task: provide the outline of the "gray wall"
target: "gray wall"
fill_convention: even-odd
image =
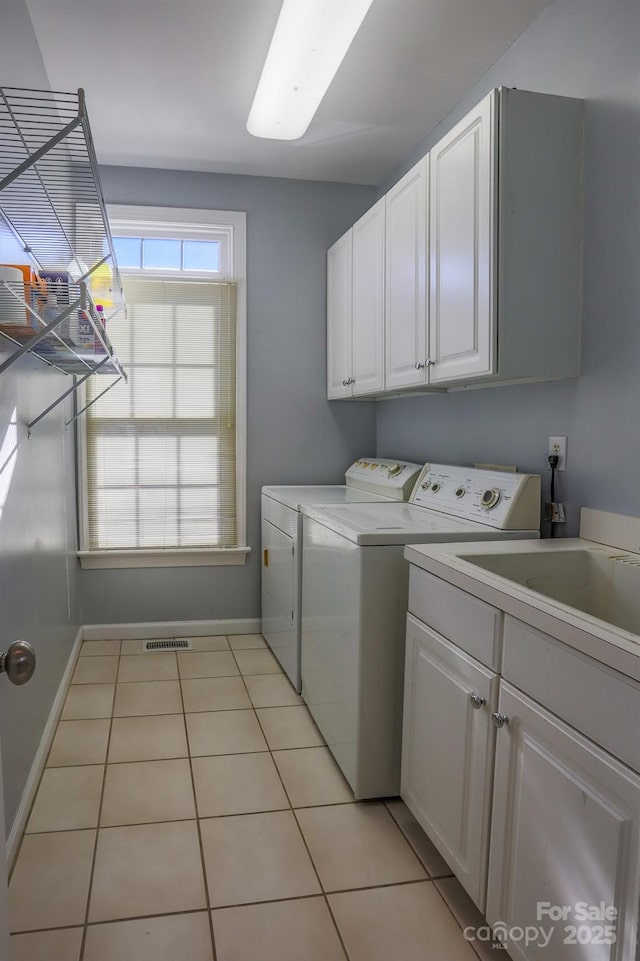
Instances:
[[[586,167],[582,375],[578,381],[516,386],[381,402],[377,406],[377,453],[382,456],[402,456],[420,461],[516,463],[521,470],[545,471],[548,435],[568,435],[568,471],[560,476],[558,497],[567,505],[568,522],[562,533],[576,533],[580,505],[640,516],[640,272],[637,265],[640,240],[640,7],[638,0],[556,0],[503,56],[450,116],[434,129],[404,165],[379,188],[381,195],[492,87],[503,85],[584,98],[586,102]]]
[[[64,432],[64,416],[69,414],[69,407],[56,411],[36,426],[32,440],[27,440],[25,425],[69,386],[68,378],[27,357],[0,376],[0,446],[11,437],[10,421],[13,410],[17,409],[17,449],[6,447],[0,465],[0,608],[2,615],[1,649],[18,637],[32,642],[37,650],[38,664],[35,676],[25,688],[15,688],[4,678],[0,678],[0,718],[7,831],[10,829],[33,759],[70,653],[79,622],[77,596],[73,449],[72,434]],[[0,80],[3,85],[48,87],[47,77],[23,0],[3,0],[0,36]],[[5,229],[0,229],[0,262],[24,262],[25,256]],[[11,353],[3,339],[0,345],[0,363]]]
[[[102,623],[194,619],[258,617],[260,612],[260,487],[265,484],[340,482],[349,463],[375,448],[375,411],[373,403],[329,403],[326,399],[326,249],[375,201],[375,188],[339,184],[115,167],[105,167],[101,173],[107,202],[247,211],[247,379],[248,383],[247,468],[247,540],[253,551],[244,567],[177,568],[116,571],[81,571],[82,623]]]

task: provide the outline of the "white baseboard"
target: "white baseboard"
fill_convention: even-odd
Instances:
[[[6,851],[7,865],[10,870],[18,851],[19,845],[46,762],[73,673],[83,637],[83,630],[81,627],[76,635],[66,668],[50,711],[37,752],[34,758],[14,820],[6,842]]]
[[[245,619],[205,620],[184,621],[86,625],[82,628],[84,640],[112,640],[190,637],[231,634],[231,635],[261,633],[261,622],[259,618]]]

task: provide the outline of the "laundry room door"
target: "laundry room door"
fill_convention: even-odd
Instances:
[[[9,961],[9,931],[7,897],[7,866],[5,857],[0,857],[0,961]],[[2,768],[1,745],[0,748],[0,841],[5,838],[4,794],[3,787]]]

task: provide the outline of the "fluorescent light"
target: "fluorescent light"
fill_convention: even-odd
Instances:
[[[298,139],[304,134],[342,61],[373,0],[284,0],[247,123],[248,132],[257,137],[288,140]]]

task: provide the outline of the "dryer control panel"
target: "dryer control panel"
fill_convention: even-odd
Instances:
[[[346,472],[345,477],[346,486],[366,491],[370,493],[380,494],[399,501],[407,501],[412,493],[417,477],[425,469],[422,465],[391,459],[369,458],[362,458],[351,465]]]
[[[540,530],[541,480],[539,475],[500,472],[454,466],[427,464],[421,471],[410,499],[410,503],[444,514],[478,522],[497,529],[512,530]]]

